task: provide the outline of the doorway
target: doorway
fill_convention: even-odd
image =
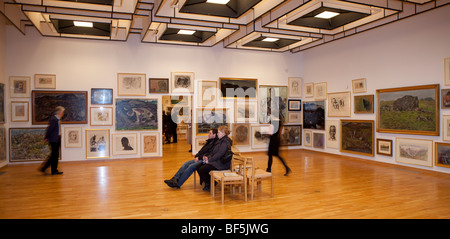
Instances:
[[[192,115],[191,108],[191,96],[179,95],[181,96],[173,95],[163,95],[162,98],[163,122],[162,142],[163,144],[163,152],[169,150],[172,152],[187,153],[192,151],[192,134],[190,120]]]

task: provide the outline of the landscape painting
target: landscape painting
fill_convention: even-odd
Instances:
[[[311,101],[307,102],[303,102],[303,128],[306,129],[317,129],[324,130],[325,128],[325,101]]]
[[[418,139],[404,138],[396,138],[396,148],[395,153],[397,162],[416,165],[432,167],[433,149],[433,141],[431,140]]]
[[[116,130],[158,130],[158,99],[116,99]]]
[[[435,165],[438,166],[450,168],[450,144],[446,143],[435,142]]]
[[[439,84],[429,85],[410,87],[406,87],[389,89],[377,90],[378,107],[377,114],[377,132],[408,134],[430,135],[439,136]]]
[[[341,144],[340,151],[343,152],[364,155],[370,156],[374,156],[374,120],[341,120]]]
[[[9,134],[10,144],[10,162],[38,161],[43,161],[47,159],[50,153],[50,148],[47,143],[43,140],[45,136],[46,128],[10,128]]]

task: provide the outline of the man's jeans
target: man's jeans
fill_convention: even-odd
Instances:
[[[178,179],[178,186],[181,187],[184,183],[192,174],[196,169],[197,166],[201,164],[202,164],[203,161],[202,160],[198,160],[196,163],[194,159],[189,161],[188,161],[183,164],[178,171],[174,176],[174,177]]]

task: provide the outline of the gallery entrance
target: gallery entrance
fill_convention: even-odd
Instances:
[[[192,148],[192,138],[191,125],[189,119],[191,119],[191,96],[174,96],[166,95],[162,97],[163,123],[162,141],[163,145],[163,153],[167,150],[179,150],[189,152],[191,152]],[[177,147],[168,146],[175,144]]]

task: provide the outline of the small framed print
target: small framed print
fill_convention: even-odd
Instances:
[[[114,104],[113,103],[113,89],[99,88],[91,88],[91,104],[110,105]]]
[[[194,89],[194,72],[171,72],[172,88],[172,93],[178,93],[182,94],[185,93],[189,93],[187,94],[193,93]]]
[[[450,109],[450,89],[441,89],[441,109]]]
[[[352,87],[353,93],[365,93],[367,90],[366,79],[364,78],[360,78],[362,79],[358,79],[352,80]]]
[[[86,158],[109,158],[110,156],[110,144],[109,129],[86,129]]]
[[[302,96],[302,78],[298,77],[288,77],[288,85],[289,83],[288,92],[288,97],[293,98],[301,98]]]
[[[35,80],[34,85],[36,89],[56,89],[56,75],[52,74],[35,74],[34,79]]]
[[[325,82],[321,82],[323,83],[318,83],[314,84],[314,98],[317,100],[326,100],[327,98],[327,83]]]
[[[64,147],[67,148],[81,148],[82,146],[82,128],[80,127],[64,127]]]
[[[261,125],[257,126],[252,126],[251,129],[252,134],[251,135],[251,141],[252,141],[251,145],[252,149],[267,149],[269,141],[270,136],[269,131],[270,125]]]
[[[435,165],[437,166],[450,168],[450,145],[449,143],[445,143],[435,142]]]
[[[288,102],[288,111],[301,111],[301,100],[297,100],[289,99]]]
[[[312,146],[313,138],[312,131],[310,130],[305,130],[304,133],[305,136],[304,141],[304,145],[307,146]]]
[[[113,155],[130,155],[137,154],[138,150],[138,146],[137,135],[136,133],[122,133],[120,134],[113,134],[112,137],[113,141],[112,146],[112,151]]]
[[[29,120],[29,102],[19,101],[12,101],[11,104],[11,121],[14,122],[28,122]]]
[[[146,74],[131,73],[118,73],[117,76],[117,82],[118,96],[145,96],[146,94]]]
[[[378,138],[376,139],[377,145],[377,155],[392,156],[393,154],[392,145],[393,141],[392,140],[384,139],[378,139]]]
[[[149,93],[169,93],[169,79],[167,78],[149,78]]]
[[[113,124],[113,108],[111,107],[91,107],[90,110],[90,125],[93,126],[112,126]]]
[[[450,115],[444,115],[442,120],[443,124],[443,140],[446,141],[450,141]]]
[[[141,156],[148,157],[152,157],[157,156],[155,157],[161,156],[160,149],[160,143],[162,142],[160,139],[160,134],[158,133],[141,133]]]
[[[314,97],[314,83],[305,83],[305,97],[308,98]]]
[[[288,123],[301,123],[301,112],[288,112]]]
[[[232,135],[233,145],[238,146],[236,145],[243,146],[248,146],[250,143],[250,134],[251,132],[250,123],[233,123],[232,126]]]
[[[358,96],[354,96],[354,113],[357,114],[363,114],[367,113],[372,114],[374,113],[374,95],[360,95]]]
[[[10,97],[13,98],[30,98],[31,88],[30,81],[30,77],[22,76],[12,76],[9,78],[10,82]]]
[[[324,133],[314,132],[313,133],[313,147],[315,148],[324,149],[325,147],[325,135]]]

